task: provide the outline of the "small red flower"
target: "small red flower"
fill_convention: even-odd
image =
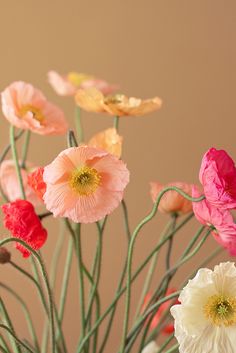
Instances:
[[[21,239],[34,249],[37,250],[41,248],[45,242],[47,238],[47,231],[42,226],[41,222],[39,218],[35,212],[33,205],[29,202],[25,200],[17,200],[17,201],[5,204],[1,206],[3,212],[5,216],[4,219],[4,225],[12,234],[12,236]],[[16,243],[16,247],[23,255],[24,258],[30,256],[30,253],[25,247],[18,243]]]
[[[33,172],[29,174],[28,175],[28,184],[35,192],[40,199],[43,200],[43,196],[46,191],[46,185],[44,181],[43,180],[43,175],[44,169],[43,167],[39,167]]]
[[[172,303],[172,299],[162,303],[154,316],[150,325],[150,330],[154,330],[158,325],[161,319],[166,312],[169,308],[170,304]],[[162,333],[166,334],[170,334],[174,332],[174,325],[171,323],[167,323],[162,329]],[[151,294],[149,292],[145,297],[143,306],[142,311],[143,313],[146,308],[151,298]],[[166,293],[166,297],[167,296],[175,292],[177,290],[173,289],[168,289]],[[177,299],[174,304],[178,304],[179,303]]]

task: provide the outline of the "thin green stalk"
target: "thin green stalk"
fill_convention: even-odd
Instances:
[[[0,298],[0,310],[1,310],[6,322],[6,323],[9,327],[11,331],[15,334],[15,331],[11,320],[4,303],[1,297]],[[12,344],[14,351],[20,353],[22,352],[20,347],[15,341],[10,334],[10,340]]]
[[[0,165],[3,162],[11,148],[11,144],[8,144],[3,151],[0,157]],[[25,130],[20,130],[20,131],[14,138],[15,142],[24,134]]]
[[[21,346],[27,350],[27,351],[31,353],[35,353],[36,352],[29,347],[21,340],[17,337],[14,331],[15,330],[13,330],[7,326],[3,324],[0,324],[0,328],[1,328],[7,331],[11,336],[14,340],[15,344],[16,342],[19,349],[19,351],[21,351],[20,346]]]
[[[66,299],[68,288],[69,277],[71,269],[72,264],[73,252],[73,240],[71,237],[69,240],[68,246],[67,255],[65,263],[65,269],[62,284],[61,291],[61,295],[59,303],[59,319],[62,324],[64,313]]]
[[[19,302],[22,307],[25,317],[28,327],[30,333],[32,338],[32,340],[37,351],[38,352],[40,353],[40,348],[38,340],[34,327],[30,313],[26,304],[22,298],[11,288],[3,283],[0,282],[0,287],[4,288],[7,292],[8,292]]]
[[[83,266],[82,254],[81,239],[81,224],[77,224],[76,228],[75,241],[75,246],[78,264],[78,269],[80,286],[80,297],[79,295],[80,303],[80,312],[81,330],[81,339],[84,337],[85,333],[85,300],[84,285]]]
[[[132,262],[134,247],[135,242],[138,235],[143,226],[147,223],[154,217],[156,213],[161,199],[165,193],[172,190],[177,192],[188,200],[194,202],[203,200],[206,196],[202,196],[198,198],[193,198],[189,195],[184,192],[180,189],[175,187],[167,187],[160,192],[154,205],[152,210],[138,225],[134,231],[133,235],[132,235],[128,251],[127,270],[127,289],[126,296],[125,313],[124,318],[123,333],[121,343],[121,353],[124,353],[126,337],[128,332],[129,316],[130,311],[131,291],[131,278]]]
[[[96,322],[89,332],[86,335],[80,344],[78,348],[77,353],[81,352],[88,339],[92,336],[94,332],[97,328],[99,326],[114,307],[117,303],[120,298],[125,292],[127,288],[126,284],[125,287],[119,290],[112,302],[109,306]],[[168,241],[169,237],[173,235],[173,232],[170,232],[170,233],[162,242],[158,244],[146,258],[136,271],[133,276],[131,280],[131,283],[135,280],[149,262],[155,253]],[[175,232],[179,230],[192,218],[193,214],[190,214],[176,227]]]
[[[0,345],[0,351],[4,353],[9,353],[9,351],[5,348],[3,347],[5,346]]]
[[[78,144],[74,133],[73,130],[69,130],[67,134],[67,145],[71,147],[78,147]]]
[[[115,116],[113,120],[113,125],[114,127],[117,131],[118,133],[119,125],[119,116]]]
[[[22,199],[26,199],[22,177],[20,169],[18,157],[15,141],[14,131],[14,126],[10,126],[10,141],[12,153],[12,157],[14,161],[17,175],[21,192],[22,196]]]
[[[2,334],[0,334],[0,341],[4,347],[6,349],[8,353],[11,353],[12,352],[8,345],[8,344]]]
[[[25,140],[23,145],[22,156],[21,164],[21,168],[24,168],[25,170],[26,165],[25,165],[27,157],[27,155],[29,147],[31,133],[28,129],[28,131],[26,131]]]
[[[47,305],[46,298],[45,300],[44,294],[40,285],[36,279],[28,272],[18,265],[12,261],[8,261],[10,262],[8,263],[20,272],[31,280],[34,284],[38,290],[38,292],[40,296],[42,303],[47,314],[49,313],[49,311]]]
[[[12,238],[7,238],[2,240],[0,243],[0,247],[4,245],[5,244],[12,242],[17,242],[24,246],[27,250],[29,250],[33,256],[37,259],[40,266],[42,275],[44,280],[47,291],[49,302],[49,307],[51,330],[52,351],[52,353],[55,353],[56,351],[55,329],[54,316],[54,312],[53,299],[50,287],[49,282],[48,276],[43,262],[38,252],[37,252],[25,242],[21,239],[14,237],[10,237]]]
[[[170,335],[161,346],[158,351],[158,353],[162,353],[164,350],[172,340],[175,336],[174,333]]]
[[[130,228],[129,224],[128,211],[126,204],[124,200],[123,199],[121,203],[124,217],[124,221],[126,233],[128,240],[130,240],[131,235]]]
[[[158,251],[153,257],[147,274],[143,288],[136,311],[135,320],[137,319],[139,315],[144,302],[144,300],[149,288],[153,277],[157,262],[159,253]],[[160,241],[162,241],[165,237],[171,226],[173,222],[172,218],[168,223],[161,235],[160,237]]]
[[[77,105],[76,110],[76,117],[75,121],[77,134],[78,135],[79,143],[82,143],[84,140],[84,136],[82,123],[81,112],[80,106],[79,108]]]
[[[177,353],[178,352],[179,344],[176,344],[173,346],[164,353],[171,353],[176,352]]]

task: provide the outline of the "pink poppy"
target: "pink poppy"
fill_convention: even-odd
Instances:
[[[217,208],[211,204],[208,200],[205,199],[199,202],[193,202],[193,210],[195,215],[199,222],[206,226],[213,227],[212,234],[218,243],[224,247],[229,251],[230,255],[236,255],[236,225],[232,216],[229,210],[225,209],[221,209]],[[193,197],[197,197],[201,196],[200,192],[193,186],[192,195]]]
[[[217,207],[228,209],[232,209],[236,207],[236,170],[234,162],[225,150],[217,150],[214,148],[210,148],[205,154],[202,161],[200,170],[199,175],[199,179],[203,186],[205,195],[207,200],[213,205]]]
[[[4,90],[1,95],[2,103],[2,111],[7,120],[14,126],[21,129],[30,130],[41,135],[60,135],[66,133],[68,126],[63,112],[58,107],[47,101],[43,94],[37,89],[30,84],[20,81],[13,83]]]
[[[118,86],[109,84],[107,81],[101,79],[95,78],[93,76],[80,73],[72,72],[68,74],[63,76],[52,70],[48,72],[48,80],[50,84],[57,94],[63,96],[74,96],[79,87],[81,89],[85,89],[93,87],[98,89],[105,95],[109,94],[113,92],[118,89]]]
[[[17,175],[16,173],[15,164],[13,160],[4,160],[0,166],[0,183],[3,191],[7,197],[11,202],[22,198],[21,192]],[[37,167],[33,167],[29,161],[26,165],[26,169],[21,168],[21,173],[26,196],[27,200],[36,206],[42,203],[42,202],[33,189],[29,186],[28,181],[28,174]]]
[[[111,212],[118,206],[122,199],[124,190],[129,181],[129,172],[124,163],[116,157],[104,151],[83,145],[83,146],[69,148],[61,152],[52,163],[45,167],[43,175],[44,182],[46,183],[46,191],[43,197],[48,210],[52,212],[55,216],[67,217],[75,222],[86,223],[91,223],[99,220]]]
[[[177,192],[175,191],[169,191],[165,193],[161,199],[158,210],[163,213],[179,213],[184,214],[188,213],[192,211],[192,202],[186,199]],[[170,186],[174,186],[179,188],[189,195],[191,195],[193,185],[182,182],[177,182],[169,183],[165,185],[163,185],[158,182],[152,182],[150,183],[151,189],[150,191],[153,202],[155,202],[157,198],[159,193],[165,188]]]

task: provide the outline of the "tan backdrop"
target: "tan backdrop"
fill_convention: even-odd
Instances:
[[[235,34],[236,28],[236,1],[204,0],[195,1],[183,0],[101,0],[97,1],[67,0],[0,0],[1,69],[0,84],[2,89],[15,80],[25,80],[42,89],[49,98],[65,110],[68,120],[73,125],[74,108],[72,99],[57,97],[48,84],[46,78],[47,70],[54,69],[62,73],[74,70],[93,74],[119,84],[125,93],[139,97],[161,96],[164,103],[161,111],[146,117],[121,119],[120,132],[124,137],[124,158],[131,172],[131,182],[127,189],[126,198],[129,208],[131,228],[150,210],[149,181],[158,180],[164,183],[176,180],[198,182],[198,172],[202,154],[211,146],[225,149],[236,159],[235,138],[235,121],[236,111],[235,96],[236,74],[235,66],[236,58]],[[104,244],[103,272],[100,287],[103,311],[111,300],[124,258],[126,245],[120,209],[109,218]],[[15,288],[26,298],[32,311],[39,336],[42,328],[42,308],[37,298],[35,289],[19,274],[8,266],[1,266],[1,280]],[[67,304],[64,328],[70,353],[74,352],[80,334],[78,310],[78,288],[76,284],[76,267],[74,263]],[[33,136],[29,159],[39,165],[46,165],[66,146],[64,138]],[[134,269],[153,246],[167,217],[159,216],[141,234],[135,250]],[[87,138],[113,123],[110,117],[84,113],[83,118]],[[5,300],[20,337],[28,337],[22,314],[16,302],[1,289],[1,295]],[[95,226],[87,226],[83,228],[84,261],[89,265],[95,247],[96,235]],[[58,228],[54,220],[46,220],[44,224],[50,229],[49,239],[43,251],[48,266],[58,238]],[[215,247],[214,241],[210,240],[202,253],[179,273],[174,282],[177,287],[182,279]],[[123,307],[121,304],[112,337],[105,352],[117,352],[123,320]],[[176,248],[173,262],[197,228],[197,224],[193,222],[175,243]],[[1,123],[1,148],[8,142],[8,125],[2,116]],[[134,311],[143,282],[139,280],[134,287],[132,301]],[[58,273],[57,287],[60,288],[61,278],[68,237],[66,234],[64,249]],[[12,250],[13,260],[29,270],[30,262],[22,259],[16,251]],[[160,261],[153,281],[158,282],[164,261]],[[226,253],[213,262],[228,258]],[[2,238],[8,233],[2,229]]]

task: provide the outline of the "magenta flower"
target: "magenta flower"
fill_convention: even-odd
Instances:
[[[221,209],[217,208],[205,199],[199,202],[193,202],[193,210],[196,217],[199,222],[207,226],[212,227],[212,234],[217,242],[228,250],[231,255],[236,256],[236,225],[231,214],[229,210],[225,209]],[[200,192],[198,191],[196,187],[193,187],[192,192],[192,197],[197,197],[201,196]]]
[[[234,162],[228,154],[223,150],[217,150],[214,148],[210,148],[205,154],[203,158],[199,174],[199,179],[203,186],[206,199],[213,205],[220,208],[227,209],[232,209],[236,207],[236,170]]]

